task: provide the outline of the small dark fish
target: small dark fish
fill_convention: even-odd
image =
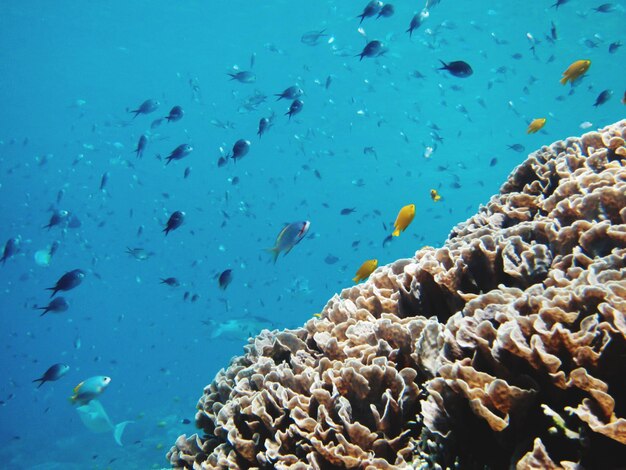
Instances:
[[[554,7],[557,9],[560,8],[558,7],[565,4],[570,0],[557,0],[556,3],[555,3],[551,6]]]
[[[381,17],[387,18],[393,16],[393,15],[395,11],[394,6],[391,4],[385,4],[380,10],[377,16],[377,19]]]
[[[181,424],[189,424],[192,422],[189,419],[185,418],[181,420]]]
[[[200,297],[199,294],[193,294],[193,296],[191,298],[191,302],[194,303],[199,300]]]
[[[59,291],[67,291],[72,289],[76,287],[81,284],[86,274],[83,270],[79,269],[75,269],[64,274],[56,283],[54,287],[47,288],[46,290],[52,290],[51,298]]]
[[[284,114],[289,116],[289,119],[293,116],[301,112],[304,102],[298,99],[295,99],[291,104],[288,110],[288,111]]]
[[[373,40],[368,42],[360,54],[357,54],[356,57],[360,57],[360,61],[365,57],[372,58],[377,57],[385,53],[386,50],[381,42],[377,40]]]
[[[555,41],[558,40],[558,36],[556,26],[553,21],[552,23],[551,21],[551,30],[550,28],[551,35],[551,39]]]
[[[340,215],[348,215],[354,213],[356,210],[356,208],[345,208],[340,211]]]
[[[610,44],[609,47],[608,51],[612,54],[616,52],[621,46],[622,45],[620,41],[617,41]]]
[[[614,5],[610,3],[606,3],[594,8],[595,13],[596,12],[603,13],[609,13],[613,11],[614,11]]]
[[[611,90],[607,89],[601,92],[597,97],[595,102],[593,106],[597,107],[607,102],[611,97],[613,92]]]
[[[254,83],[256,80],[256,76],[253,72],[247,71],[241,71],[233,73],[228,73],[228,74],[231,78],[231,80],[235,80],[241,83],[248,84]]]
[[[168,236],[169,232],[178,228],[184,223],[185,213],[181,211],[175,211],[169,218],[167,222],[166,226],[163,231],[167,237]]]
[[[150,126],[151,129],[155,129],[159,127],[162,124],[163,118],[158,118],[153,121]]]
[[[452,75],[461,78],[466,78],[472,75],[473,71],[470,65],[463,61],[453,61],[446,64],[446,63],[440,60],[443,66],[437,70],[444,70],[448,71]]]
[[[143,102],[137,109],[130,111],[131,113],[135,113],[133,119],[137,117],[140,114],[148,114],[154,112],[160,105],[159,101],[150,99]]]
[[[50,257],[54,256],[54,255],[57,251],[60,245],[60,242],[56,241],[54,241],[51,245],[49,252]]]
[[[188,144],[181,144],[172,151],[168,157],[166,157],[166,165],[170,163],[173,160],[180,160],[184,158],[190,154],[193,150],[192,146]]]
[[[39,316],[42,316],[49,312],[56,313],[61,313],[67,311],[69,307],[69,303],[67,301],[64,297],[59,296],[50,301],[48,305],[44,307],[35,307],[35,309],[43,310],[43,313]]]
[[[235,142],[232,149],[232,153],[227,156],[231,158],[236,161],[241,159],[248,154],[251,145],[250,141],[244,139],[240,139]]]
[[[79,218],[74,214],[70,214],[68,221],[68,227],[71,228],[79,228],[83,225],[82,224]]]
[[[54,381],[58,380],[66,374],[70,369],[68,365],[59,363],[53,365],[47,369],[41,377],[32,381],[33,382],[40,382],[37,388],[40,388],[45,382],[50,381]]]
[[[303,90],[297,86],[294,85],[289,87],[285,89],[282,93],[276,94],[273,96],[278,96],[277,101],[281,99],[287,99],[291,100],[296,99],[303,95]]]
[[[146,136],[142,134],[139,139],[135,150],[137,159],[138,158],[142,158],[143,157],[143,153],[147,145],[148,140]]]
[[[191,167],[186,167],[184,171],[184,179],[187,179],[189,176],[191,172]]]
[[[101,178],[100,187],[100,191],[104,191],[108,182],[109,178],[109,174],[108,172],[104,172]]]
[[[425,15],[424,11],[415,14],[412,18],[410,22],[409,28],[405,31],[410,35],[411,38],[414,30],[418,29],[421,25]]]
[[[392,235],[388,235],[383,241],[382,244],[383,248],[385,248],[387,244],[391,243],[393,239],[393,237]]]
[[[332,265],[336,263],[336,262],[340,259],[335,256],[331,254],[328,254],[324,260],[326,264]]]
[[[21,239],[18,235],[18,237],[8,239],[5,244],[2,257],[1,256],[0,260],[4,266],[6,261],[18,253]]]
[[[52,215],[50,219],[48,224],[43,227],[49,229],[53,227],[58,226],[67,222],[69,216],[69,212],[65,210],[55,210]]]
[[[257,135],[258,135],[260,139],[264,133],[268,130],[271,125],[271,122],[269,118],[264,117],[260,119],[258,126],[258,130]]]
[[[218,159],[217,164],[218,168],[220,168],[226,165],[228,159],[222,156]]]
[[[140,261],[144,261],[150,258],[154,253],[146,251],[144,248],[127,248],[126,253],[133,257],[135,259]]]
[[[160,279],[160,283],[163,284],[165,284],[171,287],[179,287],[180,285],[180,283],[177,278],[173,277],[167,277],[169,278]]]
[[[357,16],[357,18],[360,18],[360,25],[366,17],[371,17],[379,13],[383,5],[382,1],[376,0],[371,0],[365,7],[360,15]]]
[[[496,165],[498,161],[496,157],[493,157],[490,161],[489,166],[492,167]]]
[[[232,270],[230,269],[226,269],[228,270],[225,270],[219,275],[218,282],[220,289],[225,290],[232,281],[233,276],[232,274]]]
[[[169,122],[176,122],[182,119],[184,115],[184,112],[181,106],[174,106],[170,111],[168,115],[164,118]]]
[[[520,153],[524,151],[525,149],[525,147],[521,144],[515,143],[517,144],[507,145],[507,148],[516,152]]]
[[[311,46],[316,46],[319,42],[320,39],[327,36],[325,29],[318,31],[311,31],[304,33],[301,37],[301,43]]]

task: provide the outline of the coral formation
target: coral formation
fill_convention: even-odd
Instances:
[[[321,313],[302,328],[277,332],[264,331],[246,345],[244,356],[237,358],[206,387],[197,407],[196,422],[203,435],[180,436],[167,457],[175,468],[383,469],[456,467],[461,468],[614,468],[625,464],[626,450],[626,120],[601,130],[542,147],[516,168],[502,188],[475,216],[454,228],[443,248],[423,248],[413,257],[376,269],[367,282],[345,290],[330,300]]]

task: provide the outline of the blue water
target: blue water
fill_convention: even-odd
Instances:
[[[440,2],[410,40],[405,30],[421,2],[397,1],[393,18],[365,19],[362,26],[367,39],[380,39],[389,50],[379,58],[354,58],[367,43],[355,18],[367,2],[341,1],[113,1],[103,2],[6,0],[0,4],[0,249],[8,238],[21,236],[20,252],[0,267],[2,346],[0,385],[0,468],[76,469],[93,468],[159,468],[167,466],[164,455],[179,434],[194,432],[193,414],[202,389],[233,356],[241,353],[248,332],[241,339],[211,338],[221,322],[261,317],[269,328],[297,327],[322,309],[327,299],[348,285],[363,260],[376,257],[381,265],[410,256],[423,245],[442,246],[452,226],[468,217],[495,192],[511,170],[537,147],[582,132],[581,123],[590,122],[589,131],[624,117],[625,46],[609,54],[609,43],[626,40],[624,4],[605,14],[591,10],[601,2],[571,0],[556,10],[550,1]],[[100,400],[114,423],[132,418],[119,448],[109,433],[95,434],[86,429],[67,400],[76,384],[96,374],[113,378]],[[79,267],[88,273],[82,285],[64,294],[71,304],[68,312],[41,316],[33,307],[47,304],[50,288],[63,273]],[[311,220],[309,235],[275,263],[266,252],[286,222]],[[416,219],[401,236],[382,247],[400,207],[416,203]],[[273,95],[296,83],[305,91],[303,111],[289,120],[285,115],[290,101],[276,101]],[[558,83],[564,69],[579,58],[593,61],[585,78],[574,88]],[[248,155],[219,169],[216,161],[240,138],[253,142]],[[80,227],[43,229],[55,208],[69,211],[80,220]],[[38,389],[32,381],[58,361],[71,366],[69,374]],[[441,61],[466,60],[475,72],[467,79],[437,71]],[[191,156],[166,166],[160,159],[184,142],[194,146]],[[61,243],[48,268],[37,265],[33,254],[57,241]],[[162,231],[170,213],[186,211],[185,225],[165,237]],[[128,112],[149,98],[161,101],[158,111],[132,119]],[[185,109],[182,121],[150,127],[175,104]],[[255,72],[256,83],[246,84],[228,80],[234,66]],[[275,113],[274,125],[260,140],[256,134],[259,118]],[[141,134],[150,136],[144,159],[136,159],[133,151]],[[540,116],[548,119],[542,132],[526,135],[527,123]],[[302,44],[301,35],[314,30],[325,30],[317,45]],[[218,288],[217,274],[232,268],[233,280],[225,291]],[[256,109],[246,110],[243,102],[256,93],[268,96]],[[154,253],[142,262],[125,253],[128,246]],[[596,97],[605,88],[614,91],[609,102],[594,108]],[[181,287],[161,286],[159,279],[175,276]],[[433,203],[429,190],[437,189],[444,199]],[[556,26],[558,40],[549,41],[551,22]],[[110,175],[104,191],[98,189],[104,172]],[[527,32],[534,36],[536,56],[531,52]],[[525,146],[523,153],[507,149],[513,143]],[[339,215],[343,208],[356,208],[351,215]]]

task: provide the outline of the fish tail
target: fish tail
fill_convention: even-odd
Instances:
[[[440,63],[441,61],[442,67],[437,70],[447,70],[448,68],[448,63],[447,65],[444,61],[440,60],[439,59]]]
[[[35,379],[31,382],[35,383],[33,382],[40,382],[37,388],[40,388],[43,384],[45,381],[45,379],[43,378],[37,378],[39,379]]]
[[[68,397],[68,400],[72,405],[76,403],[77,398],[76,395],[72,395],[74,396]]]
[[[265,250],[272,254],[273,258],[273,261],[275,264],[279,255],[280,251],[277,247],[272,247]]]
[[[564,76],[560,79],[560,83],[563,85],[565,85],[567,82],[569,77],[568,76]]]
[[[356,276],[352,279],[354,283],[358,283],[360,281],[360,277],[358,275]]]
[[[400,229],[398,228],[397,227],[391,235],[396,237],[400,235]]]
[[[51,290],[52,292],[51,296],[49,297],[53,297],[58,291],[57,287],[56,286],[54,287],[46,288],[46,290]]]

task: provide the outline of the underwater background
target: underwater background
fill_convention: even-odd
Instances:
[[[8,239],[19,239],[19,249],[0,266],[2,345],[0,384],[0,468],[65,469],[102,468],[166,468],[165,453],[181,433],[194,433],[193,412],[202,389],[259,329],[299,327],[351,281],[362,262],[375,257],[380,265],[411,256],[423,245],[441,246],[453,226],[471,215],[496,192],[510,171],[538,147],[624,118],[624,5],[587,1],[487,2],[431,1],[427,11],[423,2],[396,1],[393,16],[358,19],[367,1],[194,1],[22,2],[7,0],[0,3],[0,251]],[[119,447],[110,433],[91,433],[68,401],[76,384],[98,374],[112,378],[99,400],[114,423],[131,419]],[[274,263],[268,251],[285,224],[307,220],[312,224],[304,239]],[[76,268],[87,274],[80,286],[60,294],[70,302],[67,311],[41,314],[59,277]],[[416,204],[415,219],[399,237],[389,238],[400,207]],[[274,97],[292,85],[304,90],[302,112],[286,117],[291,101]],[[572,85],[558,82],[571,62],[590,59],[589,71]],[[71,366],[67,375],[38,387],[34,381],[56,362]],[[465,61],[474,73],[465,79],[440,70],[441,62]],[[249,153],[236,161],[225,158],[239,138],[251,141]],[[165,236],[163,228],[174,211],[185,211],[184,225]],[[386,51],[377,57],[358,57],[368,41],[381,40]],[[165,158],[181,143],[194,146],[190,155],[165,165]],[[159,100],[158,110],[134,117],[131,112],[148,99]],[[546,125],[534,135],[525,132],[534,118],[546,118]],[[163,119],[174,106],[182,106],[185,115],[176,122]],[[233,282],[221,289],[217,277],[230,268]],[[59,210],[69,214],[59,225],[44,228]],[[410,19],[421,11],[423,23],[408,35]],[[142,134],[148,143],[141,159],[134,152]],[[271,127],[257,136],[260,118],[271,118]],[[227,75],[249,70],[243,83]],[[611,90],[607,102],[594,106],[604,90]],[[173,276],[180,285],[171,287],[160,281]],[[443,198],[434,202],[431,188]]]

